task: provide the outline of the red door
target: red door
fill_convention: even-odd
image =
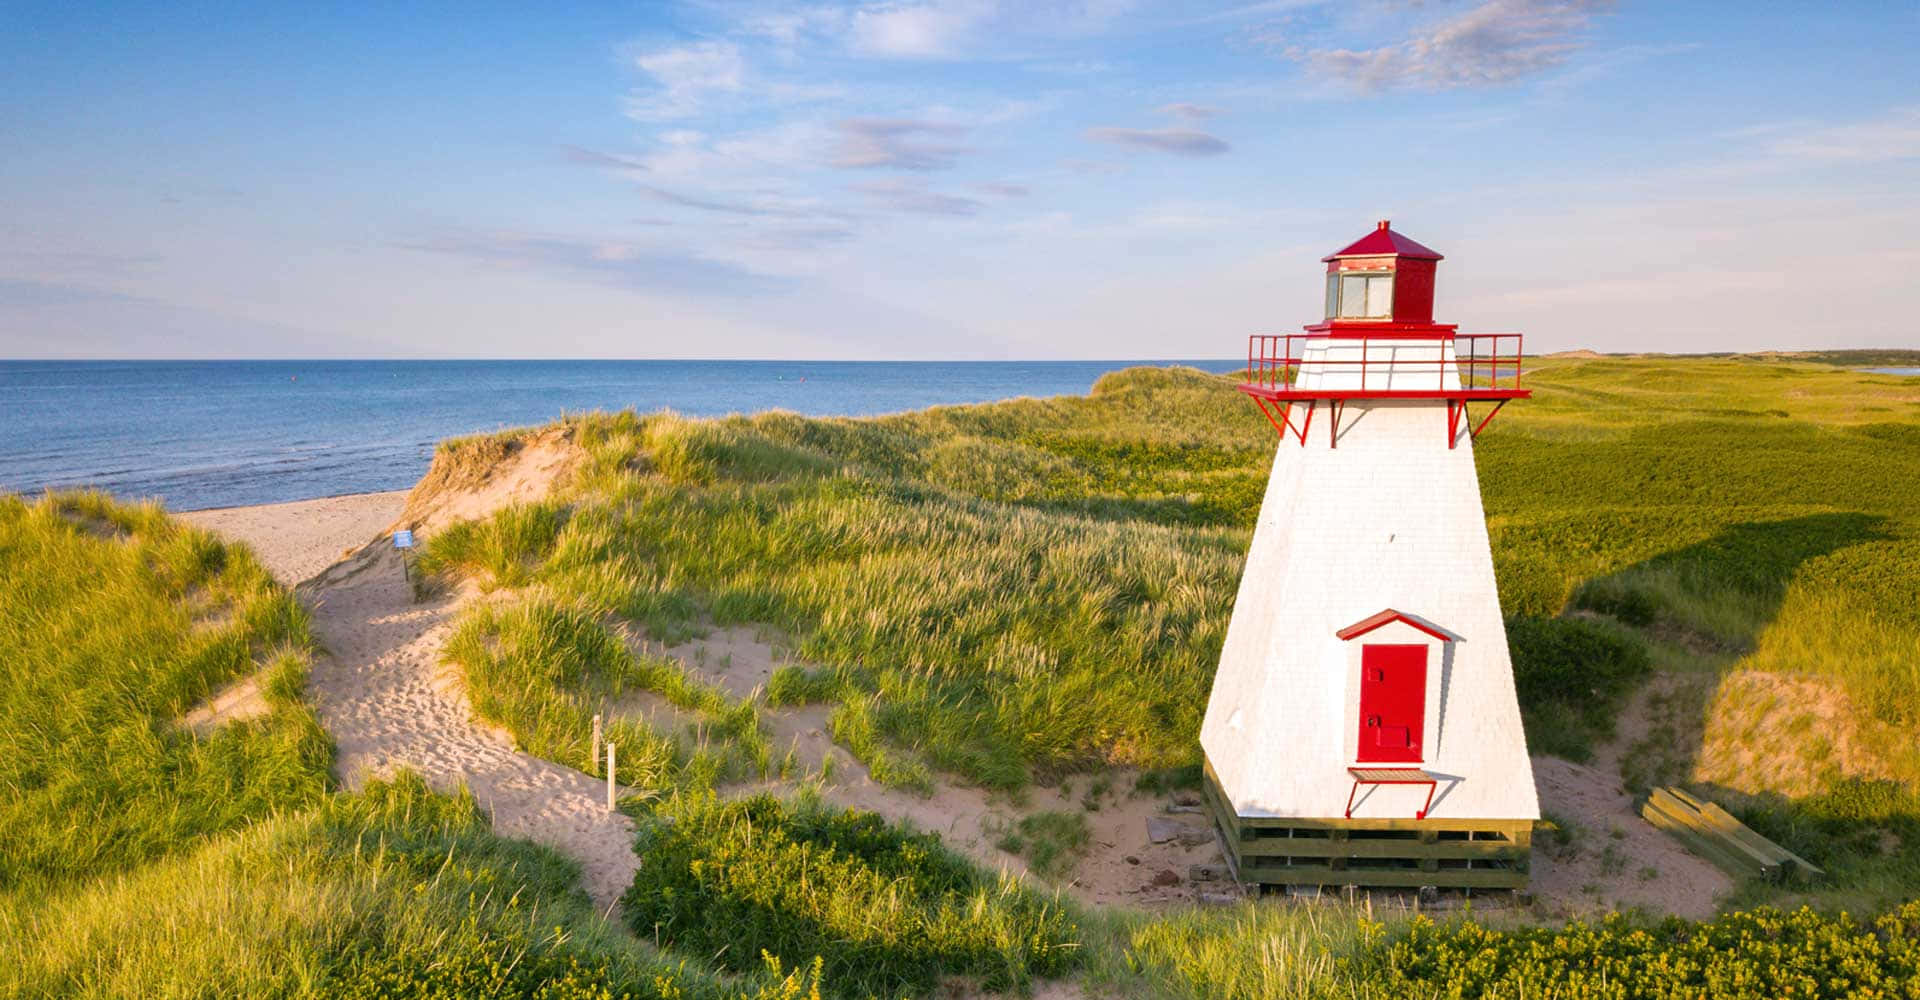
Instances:
[[[1424,715],[1427,645],[1370,644],[1363,646],[1359,707],[1359,734],[1356,760],[1362,762],[1418,763],[1423,760]]]

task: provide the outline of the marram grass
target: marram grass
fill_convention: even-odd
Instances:
[[[730,982],[626,937],[601,920],[578,888],[578,866],[547,848],[493,836],[470,796],[436,796],[415,777],[406,776],[203,843],[197,850],[67,891],[53,900],[0,899],[0,997],[441,998],[736,1000],[805,1000],[816,995],[817,971],[758,962]]]
[[[0,721],[0,893],[52,885],[122,869],[175,852],[273,812],[312,805],[326,792],[330,747],[300,695],[309,645],[307,615],[246,551],[167,518],[157,506],[122,506],[98,494],[67,492],[32,501],[0,494]],[[202,737],[182,729],[175,721],[219,688],[254,671],[265,671],[270,714]]]
[[[796,656],[823,667],[776,677],[770,702],[832,701],[841,741],[903,785],[923,786],[930,769],[993,788],[1017,789],[1036,774],[1107,763],[1157,767],[1188,764],[1276,435],[1225,379],[1183,369],[1135,369],[1103,377],[1090,396],[946,407],[874,419],[812,419],[779,412],[715,420],[623,413],[572,421],[587,456],[569,489],[537,517],[522,510],[428,543],[428,558],[500,583],[532,582],[545,595],[676,640],[709,624],[769,624],[793,637]],[[1920,479],[1920,413],[1910,381],[1813,365],[1743,360],[1542,360],[1526,376],[1537,397],[1510,406],[1475,445],[1505,610],[1529,639],[1515,644],[1529,724],[1560,754],[1585,757],[1646,665],[1743,666],[1833,678],[1877,716],[1920,724],[1920,513],[1910,486]],[[1607,650],[1608,683],[1574,693],[1563,678],[1592,666],[1574,651]]]

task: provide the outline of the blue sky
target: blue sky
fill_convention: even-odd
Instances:
[[[1920,345],[1920,4],[1749,5],[1447,0],[1182,4],[891,0],[871,3],[452,4],[342,13],[311,5],[9,5],[0,12],[0,357],[691,357],[986,358],[1237,356],[1248,333],[1289,331],[1318,317],[1320,256],[1365,233],[1378,217],[1443,253],[1437,313],[1467,331],[1527,333],[1529,349],[1696,350]]]

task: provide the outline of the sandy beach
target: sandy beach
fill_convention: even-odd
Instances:
[[[178,517],[227,539],[247,544],[278,581],[291,587],[321,572],[382,532],[400,516],[409,491],[397,491],[348,495],[265,505],[209,509],[179,513]]]

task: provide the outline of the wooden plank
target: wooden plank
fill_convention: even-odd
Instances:
[[[1760,877],[1772,880],[1780,878],[1784,856],[1777,846],[1758,838],[1765,843],[1764,847],[1736,834],[1746,827],[1718,807],[1697,798],[1679,788],[1655,788],[1649,797],[1649,801],[1657,804],[1667,813],[1686,825],[1698,835],[1713,840],[1718,848],[1743,858],[1757,868]]]
[[[1203,771],[1202,792],[1229,841],[1236,839],[1242,834],[1242,826],[1240,820],[1225,793],[1210,763],[1203,758]]]
[[[1239,874],[1242,880],[1270,885],[1352,885],[1388,888],[1417,888],[1423,886],[1458,888],[1524,888],[1528,878],[1527,872],[1515,869],[1475,868],[1432,871],[1357,869],[1338,871],[1323,867],[1289,867],[1269,865],[1242,867]]]
[[[1762,874],[1760,867],[1745,854],[1734,852],[1719,839],[1701,832],[1651,797],[1642,807],[1641,814],[1652,825],[1676,837],[1692,852],[1737,878],[1754,877]],[[1669,796],[1668,801],[1685,806]]]
[[[1507,819],[1450,819],[1446,818],[1419,820],[1408,818],[1383,819],[1379,818],[1303,817],[1251,817],[1237,816],[1237,824],[1242,829],[1260,830],[1294,828],[1302,829],[1415,831],[1430,830],[1449,832],[1493,832],[1516,836],[1522,832],[1531,830],[1532,821]]]
[[[1301,857],[1404,858],[1411,859],[1434,858],[1485,860],[1509,860],[1527,856],[1529,848],[1509,842],[1493,841],[1439,841],[1427,843],[1408,840],[1334,840],[1323,838],[1261,838],[1238,843],[1238,852],[1243,857],[1251,859],[1266,857]]]
[[[1702,809],[1703,814],[1728,826],[1734,835],[1776,856],[1784,867],[1790,867],[1816,877],[1824,877],[1824,871],[1808,862],[1803,858],[1765,837],[1739,821],[1716,803],[1705,802]]]

